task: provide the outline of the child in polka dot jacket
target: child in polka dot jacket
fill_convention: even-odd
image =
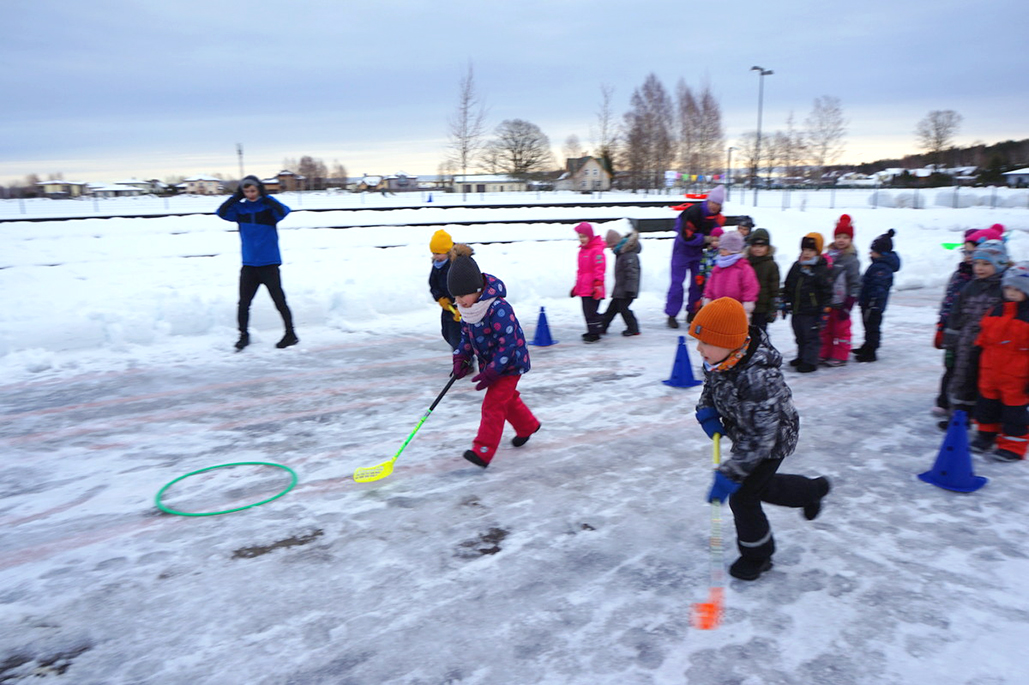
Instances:
[[[530,370],[530,361],[524,333],[510,304],[505,300],[506,288],[498,278],[481,272],[475,260],[469,256],[455,255],[448,276],[448,287],[456,302],[462,319],[461,340],[453,355],[453,374],[460,379],[469,373],[472,356],[477,357],[479,372],[471,380],[476,383],[476,390],[487,390],[482,404],[479,431],[473,442],[473,449],[464,452],[465,459],[483,468],[489,465],[500,443],[505,422],[510,423],[516,432],[511,444],[521,448],[540,427],[540,423],[521,399],[517,386],[521,376]]]

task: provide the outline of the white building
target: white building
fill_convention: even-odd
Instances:
[[[497,175],[481,174],[477,175],[454,176],[454,192],[475,193],[525,192],[527,187],[526,182],[506,175]]]

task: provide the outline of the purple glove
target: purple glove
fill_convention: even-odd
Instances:
[[[453,375],[456,379],[460,379],[466,376],[470,370],[470,359],[463,356],[454,356],[453,361]]]
[[[486,389],[499,378],[501,374],[492,367],[488,366],[478,374],[472,377],[471,381],[477,383],[475,389],[479,391]]]

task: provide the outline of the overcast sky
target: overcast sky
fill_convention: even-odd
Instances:
[[[238,177],[237,142],[244,145],[246,173],[274,175],[286,157],[315,156],[330,166],[338,160],[351,174],[435,174],[445,151],[448,118],[456,107],[459,82],[470,62],[492,126],[516,117],[538,124],[558,152],[569,135],[576,134],[588,150],[604,83],[614,88],[614,110],[620,122],[634,89],[653,71],[671,94],[680,78],[697,88],[707,80],[721,104],[728,145],[756,126],[759,78],[752,65],[774,70],[765,80],[763,132],[782,128],[791,110],[800,124],[819,95],[839,97],[849,122],[844,163],[918,152],[914,127],[931,109],[954,109],[964,117],[959,144],[1029,138],[1029,3],[1025,0],[863,0],[859,2],[630,0],[446,0],[222,2],[183,0],[172,2],[13,0],[2,7],[3,38],[0,42],[0,89],[4,101],[0,123],[0,184],[61,172],[67,180],[99,181],[216,173]]]

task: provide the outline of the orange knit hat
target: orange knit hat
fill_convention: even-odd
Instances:
[[[733,298],[723,297],[713,301],[701,308],[690,325],[688,334],[708,344],[732,350],[742,347],[746,341],[748,334],[748,321],[746,313],[741,303]]]
[[[807,234],[802,238],[801,245],[801,249],[814,249],[816,253],[821,254],[823,249],[824,241],[823,236],[819,233],[813,232]]]

